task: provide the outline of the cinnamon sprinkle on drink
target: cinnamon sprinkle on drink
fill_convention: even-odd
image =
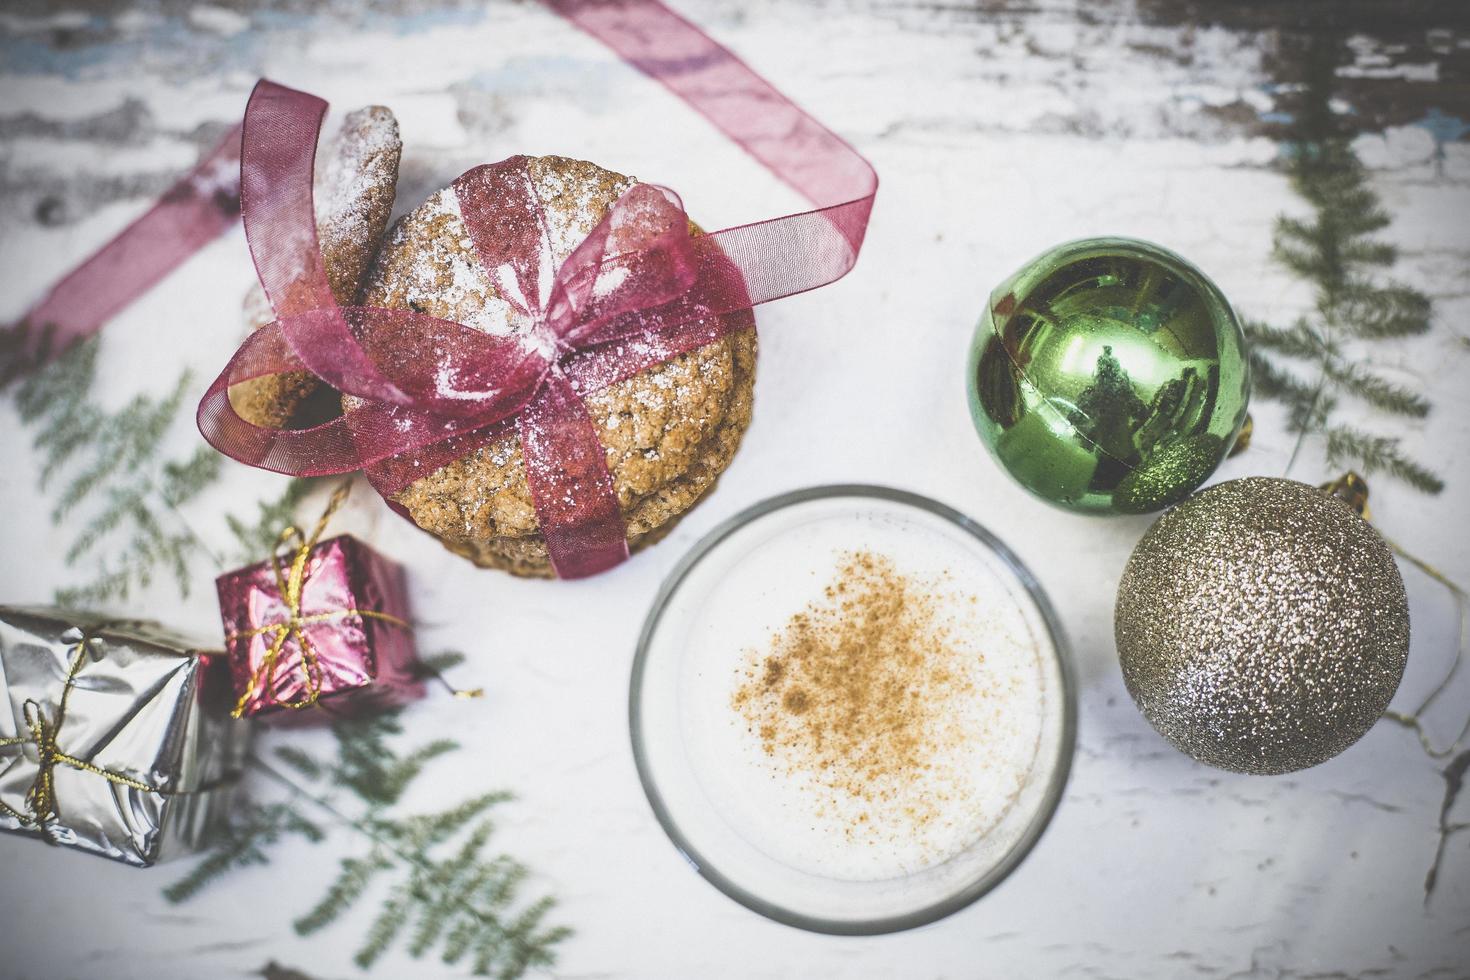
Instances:
[[[902,573],[890,558],[867,550],[843,554],[836,575],[823,594],[778,629],[766,650],[751,649],[731,703],[780,773],[809,781],[828,802],[824,808],[843,814],[847,837],[868,835],[877,821],[891,826],[891,810],[901,807],[903,822],[915,827],[957,816],[944,810],[951,794],[943,790],[918,796],[911,792],[914,777],[945,775],[935,770],[975,733],[961,722],[964,701],[977,697],[974,667],[984,659],[969,636],[959,643],[940,588]]]

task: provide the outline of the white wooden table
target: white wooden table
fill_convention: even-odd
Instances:
[[[566,977],[1462,977],[1470,975],[1470,834],[1450,838],[1434,897],[1423,896],[1446,783],[1407,731],[1381,724],[1346,755],[1308,772],[1273,780],[1211,771],[1174,752],[1141,719],[1121,685],[1110,617],[1121,566],[1149,519],[1086,520],[1030,500],[986,457],[965,414],[962,361],[989,286],[1048,244],[1108,232],[1156,239],[1198,262],[1245,313],[1287,323],[1311,296],[1268,258],[1273,217],[1305,209],[1273,162],[1279,149],[1250,122],[1274,107],[1262,33],[1139,21],[1132,4],[1055,0],[974,10],[861,0],[819,4],[686,0],[681,8],[872,158],[883,182],[862,262],[841,284],[761,309],[762,350],[755,423],[719,489],[660,546],[596,581],[547,585],[474,570],[360,492],[340,523],[408,566],[425,649],[461,648],[472,656],[459,675],[490,690],[480,703],[435,697],[404,716],[416,738],[452,735],[475,747],[424,778],[412,805],[429,809],[483,788],[513,788],[497,842],[537,870],[533,886],[560,896],[559,920],[576,928],[555,972]],[[731,902],[689,870],[657,825],[638,785],[626,731],[626,686],[635,637],[660,580],[696,538],[733,512],[781,490],[842,480],[891,484],[934,496],[988,524],[1033,568],[1057,604],[1074,648],[1081,684],[1080,742],[1072,780],[1053,826],[1015,876],[977,904],[929,928],[870,940],[820,937],[773,924]],[[535,4],[401,0],[402,13],[361,14],[348,2],[302,0],[269,10],[95,1],[0,12],[0,320],[19,313],[39,289],[128,220],[230,120],[259,74],[323,95],[339,110],[379,101],[398,112],[405,142],[401,210],[475,163],[525,152],[576,155],[676,188],[706,228],[769,216],[795,203],[768,176],[662,90]],[[324,846],[286,843],[269,866],[242,871],[177,909],[158,895],[178,868],[140,872],[13,838],[0,839],[0,977],[35,980],[242,977],[275,960],[321,978],[361,976],[350,960],[370,911],[306,940],[289,928],[357,841],[340,833]],[[1470,484],[1470,387],[1463,325],[1470,316],[1470,144],[1435,145],[1410,126],[1358,139],[1405,253],[1397,273],[1437,298],[1438,327],[1380,362],[1433,400],[1435,413],[1406,432],[1409,450],[1433,460],[1450,484],[1438,499],[1373,480],[1375,521],[1387,534],[1463,583],[1470,580],[1464,496]],[[239,303],[252,274],[239,231],[210,247],[106,329],[101,396],[116,403],[189,365],[201,390],[240,338]],[[1,599],[43,600],[76,575],[60,558],[71,529],[50,527],[26,432],[8,400],[0,403]],[[1450,664],[1455,614],[1445,592],[1406,567],[1415,626],[1410,666],[1395,707],[1410,707]],[[232,465],[225,482],[188,512],[202,534],[279,486],[273,478]],[[185,603],[165,581],[127,607],[212,636],[218,628],[208,575]],[[1292,446],[1279,407],[1258,403],[1253,448],[1218,475],[1281,474]],[[394,953],[375,972],[384,977],[462,975]],[[1442,739],[1457,729],[1470,705],[1468,681],[1430,722]],[[1316,482],[1333,476],[1310,443],[1291,475]],[[186,416],[172,438],[182,448],[198,438]],[[321,733],[286,737],[325,751]]]

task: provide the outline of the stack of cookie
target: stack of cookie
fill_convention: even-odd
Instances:
[[[439,190],[383,234],[392,205],[399,150],[396,124],[387,110],[373,108],[350,114],[318,177],[318,223],[329,279],[338,302],[416,311],[502,336],[525,329],[482,269],[452,188]],[[745,311],[726,315],[731,329],[720,339],[589,396],[585,405],[599,433],[632,548],[654,543],[711,488],[736,451],[751,416],[756,350],[753,316]],[[418,525],[476,564],[528,576],[551,576],[552,569],[526,479],[518,437],[512,434],[477,449],[403,488],[392,497]],[[564,263],[635,180],[586,162],[551,156],[532,158],[529,170],[545,217],[544,232],[555,263]],[[324,386],[312,376],[287,374],[258,379],[231,389],[232,403],[247,421],[275,427],[320,421]]]
[[[357,305],[363,283],[389,222],[395,199],[401,144],[396,116],[383,106],[371,106],[347,114],[338,132],[319,149],[313,192],[318,239],[328,280],[335,299],[341,305]],[[292,372],[261,377],[232,386],[228,393],[233,407],[244,420],[266,428],[302,427],[324,420],[340,408],[336,394],[307,372]],[[274,313],[259,283],[245,296],[244,313],[248,326],[255,330],[274,320]]]

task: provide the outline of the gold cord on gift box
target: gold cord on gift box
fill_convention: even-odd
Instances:
[[[317,654],[303,628],[307,625],[355,616],[376,619],[405,629],[411,625],[399,617],[377,611],[351,608],[303,616],[302,603],[306,568],[310,553],[319,541],[331,518],[350,494],[351,480],[337,486],[310,535],[306,536],[292,524],[280,533],[271,561],[279,593],[287,607],[288,617],[285,621],[230,634],[226,638],[227,644],[261,635],[272,634],[272,643],[232,712],[233,717],[240,718],[253,698],[263,691],[270,690],[279,658],[289,640],[294,639],[301,651],[307,694],[292,701],[276,702],[283,707],[300,710],[314,704],[320,699],[321,675]],[[463,690],[455,688],[437,670],[433,674],[456,698],[478,698],[484,696],[481,688]],[[293,546],[289,568],[284,567],[281,548]]]
[[[22,813],[0,800],[0,810],[28,825],[38,825],[60,816],[54,785],[54,769],[57,764],[101,776],[111,782],[145,792],[156,792],[155,788],[133,778],[107,770],[60,751],[57,744],[59,732],[64,720],[69,696],[77,676],[91,653],[85,636],[75,645],[74,654],[53,719],[49,721],[43,716],[41,705],[31,698],[24,702],[23,717],[30,736],[0,738],[0,747],[35,744],[38,754],[38,772],[25,798],[29,813]]]
[[[1454,752],[1470,732],[1470,717],[1451,744],[1443,748],[1435,748],[1426,733],[1421,719],[1424,713],[1448,687],[1461,667],[1466,641],[1467,613],[1470,597],[1464,589],[1433,566],[1406,551],[1394,541],[1383,536],[1391,550],[1449,591],[1456,605],[1458,628],[1456,653],[1449,670],[1412,713],[1385,711],[1384,718],[1411,729],[1415,732],[1425,752],[1435,759],[1443,758]],[[1366,482],[1357,472],[1349,471],[1337,479],[1322,485],[1322,489],[1351,508],[1365,520],[1371,521],[1371,512],[1368,506],[1369,490]]]
[[[401,628],[408,628],[409,624],[401,618],[379,611],[353,608],[303,615],[302,602],[308,560],[331,518],[350,493],[351,481],[345,481],[335,489],[325,509],[309,536],[292,524],[280,533],[271,561],[278,589],[289,615],[284,621],[230,634],[226,638],[227,645],[262,635],[272,635],[272,642],[232,713],[234,718],[241,718],[250,702],[260,693],[271,689],[278,661],[288,641],[294,639],[301,653],[306,692],[301,698],[277,703],[282,707],[297,709],[309,707],[319,701],[321,686],[321,671],[317,654],[304,629],[308,625],[356,616],[379,620]],[[289,568],[285,566],[282,548],[291,547]]]

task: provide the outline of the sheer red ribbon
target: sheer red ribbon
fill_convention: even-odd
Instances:
[[[602,3],[550,0],[547,4],[681,97],[815,205],[809,211],[693,237],[677,195],[649,184],[629,189],[569,259],[557,268],[524,156],[475,168],[454,181],[453,190],[483,268],[512,310],[512,334],[491,335],[412,311],[337,306],[328,287],[314,224],[311,192],[315,147],[326,105],[321,99],[262,80],[246,109],[241,156],[241,205],[250,252],[278,319],[250,336],[206,393],[198,409],[199,430],[215,448],[250,465],[303,476],[365,470],[378,491],[388,497],[431,470],[514,430],[519,434],[528,482],[554,569],[564,579],[595,574],[627,558],[626,533],[601,443],[582,397],[751,324],[750,307],[832,282],[852,268],[861,245],[878,179],[864,159],[700,31],[653,0]],[[342,418],[305,430],[274,430],[249,425],[229,405],[228,387],[266,374],[306,370],[353,398]]]
[[[5,347],[0,356],[14,362],[0,364],[0,378],[5,378],[61,352],[92,333],[167,276],[195,252],[232,227],[239,215],[238,173],[242,130],[236,125],[192,171],[172,185],[152,207],[54,285],[20,320],[18,343]]]

